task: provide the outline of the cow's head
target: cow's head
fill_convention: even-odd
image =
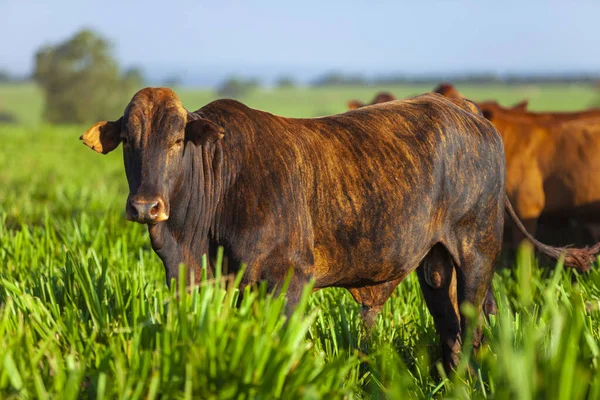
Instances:
[[[174,92],[166,88],[145,88],[136,93],[126,108],[123,116],[115,121],[103,121],[95,124],[80,137],[84,144],[99,153],[106,154],[123,144],[124,163],[130,192],[126,204],[126,215],[129,220],[141,223],[154,224],[169,219],[170,200],[182,187],[184,174],[182,162],[189,146],[204,146],[223,138],[223,129],[215,123],[187,112]]]
[[[452,84],[448,83],[441,83],[434,89],[434,93],[438,93],[446,97],[460,99],[464,97]]]
[[[377,104],[396,100],[396,98],[392,93],[388,92],[379,92],[374,98],[371,104]]]
[[[354,110],[362,107],[366,105],[358,100],[349,100],[347,103],[347,108],[350,110]]]
[[[505,114],[508,109],[503,107],[497,102],[492,100],[480,102],[479,101],[478,105],[482,112],[485,118],[494,123],[496,117],[500,114]]]

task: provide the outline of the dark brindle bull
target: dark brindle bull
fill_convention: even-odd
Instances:
[[[415,269],[441,339],[444,365],[448,370],[456,365],[467,320],[458,313],[461,302],[470,302],[480,310],[494,272],[494,262],[500,250],[505,206],[516,220],[505,194],[504,152],[501,137],[487,120],[471,111],[478,109],[464,99],[451,101],[439,95],[430,94],[323,118],[307,119],[284,118],[250,108],[234,100],[217,100],[190,114],[171,90],[146,88],[135,94],[119,121],[96,123],[82,137],[85,144],[98,152],[109,153],[123,141],[125,167],[130,190],[126,207],[127,219],[148,224],[152,247],[165,264],[167,280],[177,277],[178,263],[186,263],[200,279],[201,255],[223,244],[230,260],[248,263],[244,283],[265,280],[271,289],[281,284],[290,268],[294,272],[287,295],[291,308],[297,302],[303,285],[313,278],[317,289],[334,286],[347,288],[361,305],[366,322],[372,320],[399,283]],[[568,261],[589,264],[593,255],[583,250],[549,248],[532,239],[538,248],[555,256],[566,250]]]

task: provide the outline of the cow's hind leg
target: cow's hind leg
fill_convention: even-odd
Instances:
[[[432,315],[441,344],[442,350],[442,361],[447,374],[458,365],[461,343],[460,317],[458,304],[456,270],[452,258],[444,246],[438,243],[434,246],[423,260],[417,271],[420,284],[428,309]]]
[[[469,333],[469,324],[474,323],[472,331],[473,337],[473,347],[476,352],[481,344],[482,336],[481,317],[487,310],[487,297],[491,295],[491,286],[494,270],[494,265],[501,246],[490,243],[484,244],[467,246],[462,249],[461,253],[460,267],[457,271],[457,292],[459,304],[470,303],[475,309],[477,317],[474,321],[467,318],[461,318],[461,329],[463,337]]]
[[[489,315],[495,315],[497,312],[497,306],[493,292],[493,288],[491,284],[490,285],[486,294],[485,300],[484,303],[484,313],[486,317],[489,321]]]
[[[488,313],[495,305],[491,288],[495,260],[499,252],[499,245],[486,244],[484,249],[471,244],[460,250],[459,265],[455,267],[452,256],[440,245],[434,246],[417,271],[426,302],[435,322],[442,348],[442,358],[445,371],[449,373],[456,368],[464,341],[471,328],[469,324],[474,323],[472,331],[472,340],[474,351],[478,350],[482,339],[481,316],[484,312]],[[459,311],[466,302],[475,307],[477,317],[473,322]]]
[[[389,298],[402,279],[395,280],[375,285],[358,288],[353,288],[349,289],[353,297],[361,306],[361,318],[366,331],[369,332],[373,326],[382,307]]]

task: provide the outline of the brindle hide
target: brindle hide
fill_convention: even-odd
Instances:
[[[82,136],[84,143],[100,152],[109,152],[123,140],[124,161],[130,191],[126,207],[128,219],[148,224],[152,246],[165,265],[167,281],[177,277],[177,266],[184,262],[200,279],[201,256],[222,244],[231,264],[248,263],[243,284],[266,281],[271,289],[281,285],[290,268],[293,274],[287,295],[290,310],[297,303],[303,285],[313,278],[315,288],[345,287],[362,306],[365,319],[370,322],[397,286],[410,273],[417,270],[428,307],[434,318],[441,342],[444,365],[448,371],[455,366],[468,320],[460,315],[460,304],[467,301],[481,311],[494,271],[494,262],[500,250],[505,207],[511,207],[505,196],[505,165],[502,139],[492,125],[478,113],[474,104],[461,99],[449,100],[438,94],[428,94],[401,101],[393,101],[323,118],[305,119],[284,118],[250,108],[234,100],[217,100],[192,113],[185,111],[175,93],[167,89],[145,88],[135,95],[120,120],[96,124]],[[575,253],[581,262],[589,262],[588,253]],[[479,344],[481,330],[476,328],[475,345]]]

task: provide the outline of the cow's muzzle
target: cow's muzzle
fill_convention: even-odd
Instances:
[[[168,219],[169,217],[163,200],[159,197],[143,197],[135,195],[129,199],[126,209],[126,216],[128,220],[140,223],[154,224]]]

